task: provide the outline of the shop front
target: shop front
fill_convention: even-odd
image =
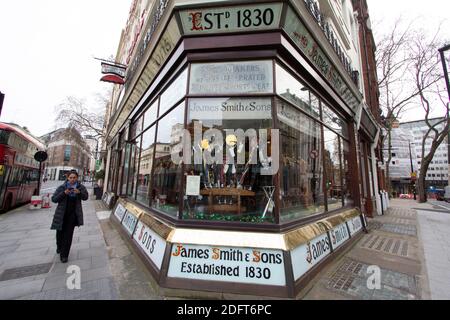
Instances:
[[[126,89],[117,112],[108,126],[109,155],[108,194],[118,196],[111,218],[135,247],[161,287],[279,297],[295,297],[316,272],[361,236],[367,225],[361,206],[359,155],[367,163],[370,153],[357,153],[362,144],[354,117],[360,110],[362,97],[348,72],[350,66],[344,64],[325,41],[325,37],[302,2],[263,2],[231,5],[179,5],[169,2],[152,39],[146,46],[153,49],[144,55]],[[319,39],[311,35],[321,33]]]

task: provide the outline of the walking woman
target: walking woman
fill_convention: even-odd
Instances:
[[[64,184],[58,187],[52,197],[52,201],[58,204],[54,216],[51,229],[57,231],[56,234],[57,252],[60,256],[61,262],[67,263],[74,231],[74,227],[79,227],[83,225],[83,213],[81,200],[87,201],[88,197],[88,193],[85,187],[78,182],[78,173],[74,170],[70,171],[67,179]]]

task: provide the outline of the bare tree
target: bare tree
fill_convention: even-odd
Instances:
[[[86,104],[85,100],[70,96],[69,96],[60,104],[56,107],[57,115],[56,122],[64,126],[76,128],[82,135],[90,135],[97,139],[103,138],[104,132],[103,133],[104,119],[104,111],[91,110]]]
[[[444,77],[440,62],[440,55],[438,50],[441,46],[439,39],[439,29],[432,39],[428,38],[424,32],[417,34],[415,38],[410,44],[410,52],[414,60],[412,72],[414,76],[416,88],[420,94],[421,105],[425,113],[425,122],[428,129],[422,139],[422,151],[420,169],[420,174],[418,180],[418,184],[419,202],[427,202],[426,187],[425,182],[430,163],[433,159],[437,149],[448,136],[450,128],[449,107],[448,97],[445,96],[446,92],[442,85]],[[430,121],[432,115],[440,111],[443,116],[440,121]],[[431,144],[430,151],[426,152],[427,141]]]
[[[412,25],[404,26],[400,18],[395,23],[389,34],[381,37],[377,44],[376,59],[377,63],[378,83],[380,94],[380,106],[383,112],[383,123],[386,130],[386,134],[383,138],[383,145],[387,146],[388,157],[386,163],[386,182],[388,191],[391,191],[390,178],[390,165],[392,158],[392,131],[394,122],[401,118],[402,114],[407,111],[409,107],[413,105],[415,99],[420,95],[421,91],[426,90],[436,82],[425,83],[423,87],[419,88],[415,85],[415,80],[410,71],[413,67],[415,63],[415,56],[411,54],[411,44],[417,36],[417,31],[413,29]]]

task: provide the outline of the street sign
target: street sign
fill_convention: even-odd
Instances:
[[[43,162],[47,160],[48,156],[49,155],[45,152],[43,151],[39,151],[34,155],[34,159],[39,162]]]

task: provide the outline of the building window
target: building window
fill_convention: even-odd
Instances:
[[[136,192],[136,200],[141,203],[147,206],[151,205],[150,204],[150,196],[151,176],[153,160],[155,141],[155,130],[156,126],[152,126],[152,127],[146,130],[142,136],[142,145],[139,153],[139,160],[137,180],[136,185],[137,185]]]
[[[65,146],[64,156],[64,160],[65,162],[69,162],[71,158],[71,146],[69,145],[67,146]]]
[[[151,206],[159,211],[177,218],[180,207],[181,181],[181,165],[175,163],[172,159],[172,155],[177,152],[175,147],[181,144],[180,138],[184,128],[185,102],[183,102],[158,121],[158,125],[157,138],[155,144],[155,151],[153,170],[153,174],[151,190]],[[166,152],[164,147],[169,147],[171,152]]]

